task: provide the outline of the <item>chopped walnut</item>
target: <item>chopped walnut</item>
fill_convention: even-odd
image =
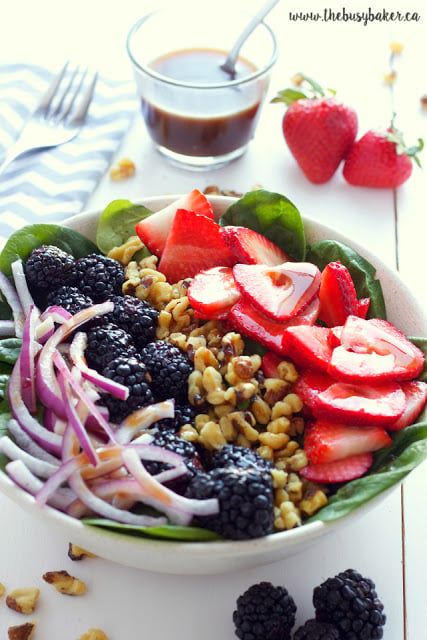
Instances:
[[[124,158],[119,161],[117,165],[112,167],[110,171],[110,178],[115,181],[123,180],[132,176],[135,174],[136,168],[134,162],[128,158]]]
[[[12,626],[8,628],[8,636],[9,640],[30,640],[33,638],[36,627],[36,621],[32,621],[19,625]]]
[[[0,597],[4,596],[4,595],[6,591],[6,590],[5,586],[1,583],[0,584]]]
[[[23,614],[29,614],[34,612],[37,601],[40,594],[40,589],[33,587],[28,588],[18,588],[9,593],[6,598],[6,603],[9,608]]]
[[[420,99],[422,109],[426,111],[427,111],[427,94],[424,94]]]
[[[92,558],[97,557],[92,553],[83,548],[73,543],[69,543],[68,551],[68,555],[71,560],[75,561],[79,561],[86,557]]]
[[[55,571],[46,572],[43,576],[43,578],[47,583],[52,585],[61,593],[74,596],[84,594],[86,591],[86,586],[83,581],[71,575],[65,570]]]
[[[94,628],[90,628],[87,632],[82,635],[78,640],[108,640],[107,636],[102,630]]]

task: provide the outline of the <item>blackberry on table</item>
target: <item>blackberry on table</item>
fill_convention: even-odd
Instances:
[[[131,335],[137,349],[141,349],[149,342],[154,341],[159,312],[147,302],[139,299],[130,295],[114,296],[110,298],[114,303],[114,307],[113,311],[103,317],[103,323],[111,322],[120,327]]]
[[[165,400],[172,397],[177,398],[184,398],[187,392],[188,378],[193,369],[193,365],[187,354],[180,348],[170,343],[160,340],[149,342],[141,351],[140,356],[146,365],[152,379],[152,387],[153,393],[157,401]]]
[[[176,433],[183,425],[188,424],[194,425],[195,419],[197,412],[195,408],[187,402],[179,402],[175,401],[174,412],[174,416],[171,418],[164,418],[156,422],[153,426],[160,431],[170,431]]]
[[[207,452],[205,464],[208,469],[232,467],[245,468],[258,468],[266,470],[274,469],[274,465],[271,461],[264,458],[255,450],[250,448],[233,444],[228,444],[212,452]]]
[[[122,265],[116,260],[100,254],[92,253],[85,257],[81,258],[76,261],[76,267],[77,285],[84,294],[90,296],[95,302],[99,303],[108,300],[114,295],[120,295],[122,291],[122,287],[124,280],[124,270]]]
[[[73,285],[76,281],[76,276],[75,259],[71,254],[52,245],[43,245],[38,248],[33,250],[26,261],[24,266],[24,270],[28,286],[35,298],[39,298],[41,293],[45,293],[50,290],[55,289],[63,285]]]
[[[104,325],[102,324],[92,326],[87,332],[87,346],[85,350],[85,355],[88,365],[96,370],[100,371],[112,360],[120,356],[136,356],[137,352],[129,333],[116,325],[109,323]]]
[[[263,581],[250,587],[237,599],[236,608],[233,613],[233,620],[237,637],[243,640],[290,640],[292,629],[295,623],[296,606],[294,600],[284,586],[274,586],[271,582]]]
[[[110,413],[110,418],[112,422],[120,422],[129,415],[135,411],[143,407],[153,403],[153,397],[151,392],[148,373],[144,364],[138,358],[131,356],[119,356],[108,363],[101,372],[106,377],[128,387],[129,393],[127,400],[122,400],[109,394],[102,394],[102,398]]]
[[[91,307],[94,303],[92,299],[88,296],[83,294],[77,287],[64,285],[55,290],[49,292],[46,297],[46,302],[48,306],[60,306],[73,315],[85,308]]]
[[[340,640],[340,635],[338,629],[334,624],[325,622],[320,622],[314,619],[310,619],[297,629],[293,637],[293,640]]]
[[[228,467],[215,469],[205,473],[198,473],[190,482],[186,492],[187,497],[200,499],[209,498],[217,498],[219,502],[219,513],[200,517],[197,520],[197,525],[216,532],[228,539],[241,540],[262,537],[273,533],[274,521],[273,509],[274,504],[272,476],[269,472],[261,469]]]
[[[358,572],[351,568],[328,579],[314,589],[313,594],[313,604],[315,608],[315,616],[318,621],[334,623],[340,632],[340,640],[376,640],[383,637],[383,628],[386,621],[386,617],[383,612],[384,607],[377,595],[374,582],[370,579],[364,577]]]

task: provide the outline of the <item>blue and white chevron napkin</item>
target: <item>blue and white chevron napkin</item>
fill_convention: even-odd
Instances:
[[[38,222],[59,223],[66,218],[81,211],[90,195],[102,177],[130,124],[131,120],[137,109],[137,99],[133,82],[121,83],[99,76],[84,128],[75,139],[58,147],[23,156],[15,160],[0,177],[0,248],[15,229]],[[8,149],[18,136],[26,120],[35,108],[56,73],[33,65],[0,65],[0,163]]]

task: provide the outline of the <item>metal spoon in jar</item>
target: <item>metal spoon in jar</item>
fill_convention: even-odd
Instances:
[[[268,0],[262,7],[252,18],[240,35],[231,49],[224,63],[220,65],[220,68],[234,78],[236,74],[235,64],[241,48],[246,40],[258,25],[279,1],[280,0]]]

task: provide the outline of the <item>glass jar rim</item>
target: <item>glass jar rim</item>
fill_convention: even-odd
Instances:
[[[132,63],[136,68],[152,78],[157,80],[163,83],[183,88],[196,89],[219,89],[242,85],[251,82],[264,75],[271,69],[277,60],[278,54],[278,44],[275,34],[269,25],[263,20],[258,26],[264,27],[271,37],[273,45],[273,51],[268,61],[262,68],[258,69],[242,78],[226,80],[223,82],[207,83],[187,82],[174,79],[159,73],[148,66],[139,62],[136,58],[132,50],[132,40],[140,27],[148,20],[152,17],[162,12],[163,8],[158,8],[143,16],[134,24],[130,30],[126,39],[126,47],[128,55]]]

